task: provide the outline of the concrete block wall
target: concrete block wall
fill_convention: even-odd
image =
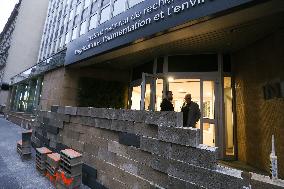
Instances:
[[[181,113],[173,112],[153,112],[117,109],[119,110],[87,107],[72,107],[52,106],[51,111],[38,111],[32,137],[35,146],[47,146],[55,152],[68,147],[72,148],[83,154],[83,161],[87,169],[83,175],[83,181],[92,188],[107,188],[111,189],[124,188],[180,188],[240,188],[249,187],[251,178],[242,177],[242,172],[217,165],[217,148],[209,147],[198,143],[200,135],[198,129],[186,128],[181,128],[182,118]],[[277,184],[275,188],[280,188]],[[269,183],[272,186],[276,185]]]

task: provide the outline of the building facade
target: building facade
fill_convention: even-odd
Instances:
[[[8,83],[5,84],[3,81],[5,67],[7,63],[7,59],[8,57],[9,51],[11,44],[13,31],[14,31],[17,18],[20,5],[21,2],[17,3],[19,4],[16,4],[3,30],[0,35],[0,65],[1,69],[0,74],[1,87],[1,91],[8,90],[9,90]],[[1,101],[1,106],[4,102],[5,104],[5,101]]]
[[[17,4],[15,8],[18,14],[17,19],[14,19],[13,33],[10,36],[10,48],[7,50],[6,57],[5,67],[3,69],[2,83],[7,83],[5,84],[11,85],[11,78],[18,74],[24,72],[27,76],[27,69],[36,64],[38,56],[38,51],[42,34],[44,23],[46,16],[46,12],[48,4],[48,1],[34,1],[22,0]],[[35,87],[40,85],[36,78],[31,81],[24,82],[17,88],[5,91],[1,90],[0,94],[0,98],[1,104],[10,104],[9,98],[9,94],[13,93],[13,95],[17,93],[16,97],[17,105],[13,106],[12,109],[18,111],[24,111],[28,110],[31,111],[33,106],[33,101],[37,96]],[[12,14],[10,19],[13,19],[13,14]]]
[[[30,73],[23,79],[24,72],[14,77],[11,84],[15,86],[34,77],[41,77],[43,82],[38,108],[49,111],[52,105],[116,108],[125,108],[138,110],[159,111],[161,102],[167,90],[174,91],[173,103],[175,111],[179,112],[184,100],[184,94],[191,93],[193,101],[199,105],[201,117],[196,126],[201,132],[200,142],[209,146],[218,147],[218,158],[222,160],[238,160],[269,174],[270,167],[269,156],[271,149],[271,136],[275,135],[276,153],[279,159],[279,174],[282,179],[284,175],[284,145],[281,134],[283,133],[284,75],[282,45],[284,41],[284,2],[280,0],[257,1],[253,0],[220,1],[192,0],[187,1],[147,0],[50,0],[37,60],[38,64],[30,68]]]

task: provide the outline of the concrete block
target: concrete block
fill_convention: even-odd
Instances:
[[[70,122],[73,123],[85,125],[89,125],[89,119],[91,118],[84,116],[71,116],[70,118]]]
[[[191,147],[183,146],[175,144],[172,144],[172,152],[170,156],[170,158],[199,166],[211,169],[216,169],[217,163],[217,148],[213,147],[209,147],[205,145],[201,144],[195,148]]]
[[[150,161],[149,162],[150,165],[149,166],[156,170],[164,173],[168,173],[168,169],[171,162],[171,160],[157,155],[152,155],[152,157]]]
[[[165,157],[170,157],[171,151],[172,151],[170,143],[163,142],[156,139],[145,137],[141,137],[140,147],[142,151],[143,150],[149,152],[153,154],[159,155]]]
[[[84,152],[91,154],[95,156],[99,155],[98,154],[99,148],[100,147],[91,143],[85,143],[84,146]]]
[[[50,125],[46,125],[46,128],[47,132],[57,135],[59,131],[59,128],[58,127],[54,127]]]
[[[119,143],[122,144],[129,146],[133,146],[139,148],[140,146],[140,136],[138,135],[127,133],[122,132],[120,133],[119,134]]]
[[[134,133],[142,136],[145,136],[153,138],[158,138],[158,127],[159,126],[150,124],[135,122],[134,125]]]
[[[91,111],[92,107],[77,107],[77,115],[84,116],[90,116]]]
[[[169,187],[167,188],[172,189],[205,189],[205,187],[199,186],[195,184],[188,181],[187,181],[180,179],[179,179],[175,177],[169,176]]]
[[[112,120],[107,119],[95,118],[90,118],[90,120],[94,121],[94,125],[93,126],[98,128],[107,129],[111,129],[112,125]]]
[[[171,161],[168,170],[168,174],[174,177],[176,177],[183,180],[189,181],[199,186],[202,186],[206,188],[231,188],[235,189],[244,188],[242,187],[246,185],[244,181],[241,177],[229,175],[218,171],[215,171],[203,168],[188,164],[176,161]]]
[[[152,154],[147,152],[141,151],[141,150],[131,146],[128,146],[127,149],[127,157],[129,157],[131,159],[143,164],[148,165],[149,165],[149,163],[152,159]]]
[[[59,106],[60,105],[52,105],[51,108],[51,112],[56,112],[57,114]]]
[[[130,133],[134,133],[134,122],[130,121],[118,120],[108,120],[111,121],[111,128],[108,128],[115,131],[127,132]]]
[[[164,112],[148,112],[144,123],[157,125],[161,127],[167,126],[165,127],[182,127],[182,113],[180,112],[162,111]]]
[[[152,183],[154,183],[164,188],[168,188],[169,183],[168,180],[168,175],[165,173],[158,171],[155,170],[150,167],[143,165],[140,164],[138,168],[138,176],[139,176],[143,178]]]
[[[251,188],[264,189],[277,189],[284,188],[284,180],[279,179],[273,180],[268,176],[266,176],[254,173],[250,173],[251,175],[250,183],[251,187]]]
[[[160,140],[173,143],[178,144],[189,146],[196,147],[199,145],[200,141],[200,130],[196,128],[187,127],[185,128],[164,127],[159,127],[158,130],[158,139],[160,139]]]
[[[82,171],[84,173],[86,173],[90,176],[96,179],[97,177],[97,170],[95,168],[88,165],[84,163],[83,162]]]
[[[122,156],[127,157],[127,146],[123,145],[118,142],[114,141],[108,141],[108,151],[112,152],[116,154],[118,154]]]
[[[67,137],[71,139],[76,140],[78,141],[80,136],[80,133],[73,131],[74,130],[65,129],[66,135]]]
[[[106,119],[113,119],[115,115],[116,110],[115,109],[107,108],[92,108],[90,111],[90,116],[92,117]]]
[[[63,113],[67,115],[77,115],[77,107],[67,106],[64,107],[64,112]]]

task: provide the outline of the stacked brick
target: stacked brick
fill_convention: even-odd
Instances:
[[[47,154],[46,163],[47,176],[52,183],[56,184],[56,179],[59,167],[60,159],[60,154],[56,153],[50,153],[52,154]]]
[[[56,144],[61,143],[83,154],[83,183],[92,188],[175,188],[240,188],[252,186],[253,188],[257,181],[259,186],[261,182],[245,176],[242,171],[219,166],[217,163],[217,148],[199,144],[200,138],[199,130],[192,128],[182,128],[182,114],[174,112],[154,112],[97,108],[65,107],[54,106],[51,113],[42,111],[38,112],[39,123],[44,119],[48,118],[50,123],[52,122],[50,115],[57,120],[62,116],[67,116],[69,120],[64,118],[56,136]],[[68,159],[64,159],[61,152],[62,166],[63,175],[68,175],[73,171],[71,163]],[[43,130],[44,124],[39,124],[39,130]],[[278,187],[270,183],[271,188]],[[59,150],[58,146],[55,147]]]
[[[61,151],[60,158],[60,163],[59,178],[57,181],[57,186],[58,188],[71,189],[80,188],[82,179],[82,155],[72,149],[66,149]]]
[[[22,132],[22,140],[18,141],[17,144],[17,152],[20,154],[21,158],[29,158],[31,155],[31,140],[32,130],[29,130]]]
[[[43,148],[36,148],[36,167],[39,172],[43,175],[45,176],[46,174],[46,169],[47,171],[46,165],[47,155],[52,153],[52,151],[51,151],[47,148],[45,147],[41,147]]]

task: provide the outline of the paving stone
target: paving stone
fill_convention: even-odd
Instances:
[[[178,144],[189,146],[196,147],[199,145],[200,141],[200,130],[195,128],[188,127],[184,128],[165,127],[159,127],[158,130],[158,139],[160,139],[160,140],[173,143]]]

